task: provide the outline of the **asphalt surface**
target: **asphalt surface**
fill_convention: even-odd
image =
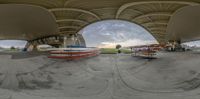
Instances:
[[[15,54],[13,59],[13,55],[5,55],[7,54],[0,55],[1,60],[0,71],[0,79],[1,83],[0,95],[0,99],[200,99],[200,88],[199,90],[200,83],[200,68],[199,63],[200,55],[188,52],[175,52],[171,53],[167,52],[161,52],[157,54],[158,59],[149,60],[140,58],[132,57],[131,55],[121,54],[108,54],[110,55],[103,54],[99,56],[80,60],[71,61],[52,59],[47,58],[47,56],[43,54],[43,55],[34,54],[32,58],[30,53],[28,58],[25,54]]]

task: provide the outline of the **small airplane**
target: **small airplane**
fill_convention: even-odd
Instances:
[[[137,57],[141,57],[147,59],[155,59],[156,57],[155,58],[156,52],[157,52],[162,49],[162,45],[156,44],[149,44],[151,45],[146,45],[132,46],[130,47],[132,52],[132,56]]]
[[[71,47],[64,48],[60,48],[50,49],[53,51],[50,51],[50,56],[47,57],[51,58],[58,59],[75,60],[84,58],[96,56],[100,54],[100,52],[98,48],[90,48],[75,46],[69,46]]]

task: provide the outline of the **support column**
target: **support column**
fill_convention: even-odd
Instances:
[[[76,38],[74,34],[70,34],[68,35],[64,35],[64,38],[63,47],[71,46],[72,45],[76,45]]]
[[[82,46],[86,47],[86,44],[84,39],[82,35],[80,34],[78,34],[78,40],[77,38],[78,42],[78,43],[81,47]]]
[[[25,47],[24,50],[25,51],[38,51],[37,46],[38,44],[34,41],[32,42],[28,42]]]
[[[65,35],[64,37],[63,44],[64,49],[67,45],[67,35]]]
[[[177,40],[176,43],[176,49],[179,51],[185,51],[181,44],[181,40]]]
[[[184,50],[181,45],[181,40],[179,39],[177,40],[170,40],[167,45],[169,46],[169,50],[172,51],[183,51]]]
[[[32,51],[38,51],[37,46],[39,45],[35,42],[31,45],[33,46]]]

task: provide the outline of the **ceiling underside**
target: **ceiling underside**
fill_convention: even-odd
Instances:
[[[182,42],[186,42],[195,40],[199,40],[200,38],[200,27],[199,29],[200,23],[200,6],[189,6],[191,7],[186,7],[182,9],[177,11],[171,18],[168,24],[170,25],[167,28],[167,38],[171,39],[172,40],[180,40]],[[188,20],[189,19],[191,20]]]
[[[36,6],[20,4],[2,4],[4,5],[0,5],[0,40],[5,39],[10,39],[27,40],[31,40],[46,36],[52,35],[57,33],[58,31],[57,24],[53,15],[54,14],[49,13],[46,9]]]
[[[159,42],[165,42],[166,33],[167,25],[173,13],[179,9],[188,6],[192,6],[199,5],[200,1],[198,0],[175,0],[177,1],[171,0],[164,1],[162,0],[0,0],[0,4],[27,4],[41,6],[49,10],[55,16],[57,24],[58,24],[59,28],[59,34],[74,33],[76,33],[81,29],[86,26],[90,24],[101,20],[112,19],[118,19],[125,20],[136,23],[142,26],[148,30]]]

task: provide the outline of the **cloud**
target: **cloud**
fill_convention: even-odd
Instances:
[[[146,40],[146,41],[139,39],[132,39],[134,40],[129,40],[122,42],[118,43],[124,47],[132,46],[143,45],[153,44],[157,44],[157,41],[153,40]]]
[[[125,21],[115,20],[106,20],[108,21],[103,21],[92,24],[85,28],[80,32],[78,33],[82,34],[86,42],[86,45],[90,47],[95,47],[105,43],[117,43],[122,44],[128,46],[130,46],[138,44],[145,44],[149,42],[157,42],[153,36],[146,30],[142,27],[136,24]]]
[[[188,46],[195,46],[200,47],[200,41],[193,41],[184,43],[182,43]]]
[[[148,40],[144,41],[140,39],[131,39],[133,40],[129,40],[122,42],[117,42],[119,43],[115,42],[103,42],[97,46],[101,45],[99,46],[110,46],[108,47],[113,46],[114,47],[118,44],[122,45],[124,47],[134,46],[141,45],[155,44],[157,44],[157,41],[153,40]]]
[[[17,47],[23,48],[27,42],[28,41],[18,40],[1,40],[0,43],[0,47],[9,48],[12,46]]]

